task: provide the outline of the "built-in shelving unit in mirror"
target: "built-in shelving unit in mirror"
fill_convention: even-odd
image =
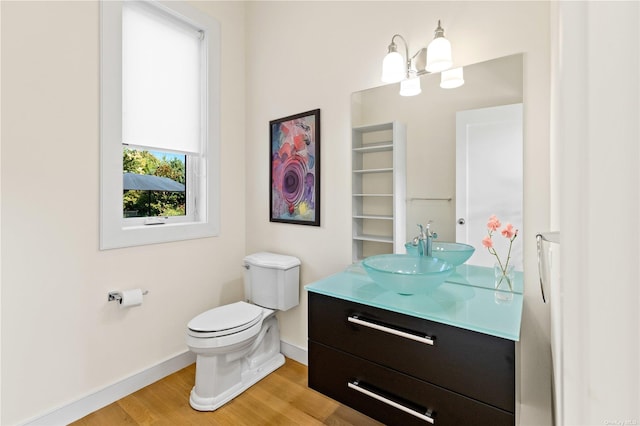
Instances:
[[[352,237],[353,244],[352,255],[354,263],[371,255],[387,253],[404,253],[406,207],[406,128],[404,124],[395,121],[381,124],[353,127],[352,132]]]

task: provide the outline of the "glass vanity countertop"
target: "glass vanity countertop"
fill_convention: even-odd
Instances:
[[[492,268],[461,264],[447,281],[428,294],[402,295],[386,290],[374,283],[367,275],[360,263],[349,266],[345,271],[306,285],[305,290],[420,318],[434,321],[515,341],[519,341],[523,301],[522,289],[523,285],[522,272],[516,272],[514,292],[494,291],[494,273]]]
[[[495,278],[493,268],[463,264],[458,266],[454,272],[447,278],[448,282],[459,284],[466,285],[494,290],[494,284]],[[514,272],[513,292],[519,294],[523,294],[523,273],[518,271]]]

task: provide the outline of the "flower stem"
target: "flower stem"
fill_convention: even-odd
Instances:
[[[511,280],[507,275],[507,271],[509,264],[510,260],[510,256],[512,248],[513,242],[517,236],[517,230],[516,233],[510,240],[509,249],[508,248],[507,258],[504,265],[502,263],[496,251],[493,247],[488,248],[489,253],[495,256],[500,268],[502,272],[502,275],[498,283],[498,288],[504,279],[506,279],[510,291],[513,291],[513,288]],[[492,238],[492,231],[488,229],[489,238]]]

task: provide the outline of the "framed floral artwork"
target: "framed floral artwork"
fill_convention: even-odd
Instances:
[[[320,226],[320,109],[302,113],[270,121],[270,221],[315,226]]]

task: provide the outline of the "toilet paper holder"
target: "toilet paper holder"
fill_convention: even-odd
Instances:
[[[108,293],[108,301],[115,301],[120,302],[122,299],[122,292],[117,291],[113,291]],[[147,295],[148,294],[148,290],[143,290],[142,293],[143,295]]]

